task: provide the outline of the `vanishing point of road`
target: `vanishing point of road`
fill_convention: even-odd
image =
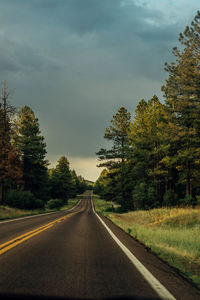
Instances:
[[[171,268],[160,260],[143,246],[121,230],[105,217],[97,215],[94,210],[90,192],[88,192],[76,206],[69,211],[62,211],[54,213],[0,222],[0,298],[37,299],[169,299],[200,299],[200,291],[189,282],[179,275]]]

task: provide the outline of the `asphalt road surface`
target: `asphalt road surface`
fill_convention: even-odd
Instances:
[[[75,208],[67,212],[62,212],[6,222],[0,222],[0,298],[51,299],[160,299],[158,294],[130,260],[113,239],[93,210],[90,193],[88,193]],[[162,299],[200,299],[200,291],[193,286],[141,245],[101,215],[101,218],[118,238],[154,277],[164,286],[171,296],[164,296]]]

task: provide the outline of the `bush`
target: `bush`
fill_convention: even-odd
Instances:
[[[200,195],[197,195],[196,197],[197,201],[197,205],[200,205]]]
[[[36,199],[35,203],[35,207],[33,208],[44,209],[45,203],[43,200],[37,199]]]
[[[166,206],[175,206],[177,203],[177,198],[178,200],[177,194],[174,193],[174,190],[170,189],[166,191],[163,197],[163,205]]]
[[[114,212],[115,210],[114,206],[109,206],[111,207],[107,207],[105,211],[108,212]]]
[[[49,209],[60,208],[62,206],[63,206],[64,203],[62,199],[51,199],[47,202],[47,206]]]
[[[25,191],[11,190],[6,193],[4,203],[9,206],[12,207],[22,209],[27,209],[44,208],[44,202],[40,200],[35,198],[35,196],[29,191]]]
[[[191,206],[191,205],[193,206],[197,204],[197,202],[196,198],[195,198],[190,195],[186,195],[183,199],[180,199],[180,204],[184,206]]]

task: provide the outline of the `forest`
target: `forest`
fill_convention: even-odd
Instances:
[[[198,11],[190,26],[186,27],[184,32],[179,35],[180,48],[174,47],[172,52],[175,60],[170,63],[165,63],[165,69],[169,76],[161,88],[164,98],[161,102],[155,94],[148,101],[141,99],[136,108],[133,118],[123,105],[112,118],[110,126],[106,128],[104,138],[109,141],[112,146],[108,149],[101,148],[97,153],[99,160],[99,166],[104,168],[94,186],[94,191],[104,199],[114,201],[120,204],[122,210],[150,209],[155,207],[170,206],[194,206],[198,203],[200,195],[200,12]]]
[[[48,168],[49,162],[45,159],[46,153],[46,145],[44,137],[41,134],[39,121],[30,107],[25,106],[18,110],[10,103],[11,92],[8,89],[6,81],[4,81],[1,91],[0,106],[0,205],[6,205],[12,207],[23,209],[43,209],[46,205],[50,208],[57,208],[67,204],[68,199],[72,198],[88,189],[88,185],[82,176],[77,176],[75,171],[70,169],[70,165],[68,159],[64,156],[60,157],[55,168]]]

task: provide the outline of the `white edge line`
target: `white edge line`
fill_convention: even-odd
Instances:
[[[16,221],[30,218],[38,217],[51,214],[57,213],[60,211],[54,211],[56,212],[51,212],[47,213],[39,214],[28,216],[21,217],[19,218],[15,218],[10,220],[0,221],[0,225],[4,223],[7,223]],[[79,203],[80,203],[82,199],[79,200],[79,201],[75,206],[68,210],[65,211],[68,212],[72,210],[77,207]],[[63,212],[65,212],[64,210]]]
[[[93,200],[91,200],[92,204],[92,208],[94,213],[98,218],[103,225],[114,240],[126,255],[137,269],[145,279],[159,296],[161,299],[166,300],[176,300],[176,298],[159,282],[146,268],[130,251],[114,234],[104,222],[101,218],[96,212],[94,208]]]

